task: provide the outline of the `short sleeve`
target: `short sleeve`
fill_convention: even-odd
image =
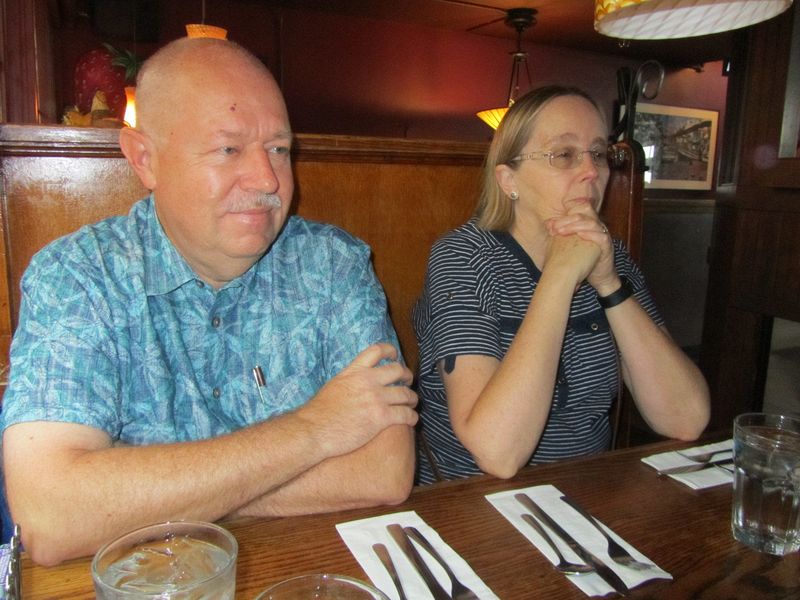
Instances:
[[[445,239],[434,245],[429,260],[423,292],[413,311],[413,320],[419,346],[420,369],[423,374],[430,372],[439,360],[452,356],[473,354],[491,356],[501,360],[503,355],[500,336],[499,322],[491,308],[494,304],[494,290],[485,274],[489,258],[479,252],[469,253],[453,246]]]
[[[58,252],[47,249],[35,257],[21,281],[22,295],[19,323],[12,342],[10,382],[3,399],[3,428],[19,422],[43,420],[85,424],[105,431],[114,437],[121,428],[119,405],[119,375],[114,360],[113,326],[103,293],[86,273],[81,271],[69,260],[61,261]]]
[[[331,241],[330,264],[330,299],[327,313],[329,317],[325,335],[326,370],[329,377],[333,377],[369,345],[381,342],[391,343],[400,352],[398,340],[387,311],[387,303],[384,291],[376,276],[370,260],[370,248],[363,243],[340,231],[336,231],[337,236]]]
[[[634,295],[641,306],[654,322],[658,326],[662,327],[666,324],[657,307],[654,299],[646,283],[644,275],[639,267],[633,260],[623,243],[619,240],[615,240],[614,244],[615,250],[615,264],[618,274],[627,278],[633,290]]]

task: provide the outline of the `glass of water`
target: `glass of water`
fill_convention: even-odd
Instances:
[[[156,524],[133,531],[105,545],[96,553],[91,566],[96,595],[99,600],[145,600],[149,599],[172,600],[234,600],[236,564],[238,545],[233,535],[220,526],[205,522],[179,521]]]
[[[734,538],[760,552],[781,556],[800,549],[800,419],[786,416],[761,413],[746,413],[736,417],[734,421],[734,459],[735,471],[733,488],[732,527]]]

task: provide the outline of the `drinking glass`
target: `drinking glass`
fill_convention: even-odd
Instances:
[[[381,591],[359,580],[341,575],[329,574],[313,574],[299,576],[282,581],[270,587],[257,596],[255,600],[298,600],[302,599],[337,600],[390,600]]]
[[[128,533],[102,547],[95,555],[91,568],[97,599],[102,600],[234,600],[235,576],[238,545],[233,535],[220,526],[206,522],[178,521],[152,525]]]
[[[746,413],[736,417],[734,421],[734,462],[735,470],[733,487],[732,528],[734,538],[756,550],[769,554],[781,556],[800,549],[800,419],[787,416],[761,413]]]

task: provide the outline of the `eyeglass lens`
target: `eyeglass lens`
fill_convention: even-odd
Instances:
[[[608,154],[606,150],[594,149],[581,151],[576,148],[570,147],[552,151],[547,154],[551,166],[561,169],[568,169],[576,167],[582,160],[584,155],[588,155],[596,167],[608,167],[607,158]]]

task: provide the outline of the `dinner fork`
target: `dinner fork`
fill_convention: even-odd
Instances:
[[[636,559],[623,547],[607,533],[596,519],[574,500],[563,494],[560,499],[574,509],[600,532],[604,536],[608,543],[607,552],[608,556],[615,562],[621,565],[637,570],[647,570],[657,568],[655,564],[642,562]]]
[[[451,596],[453,600],[480,600],[474,592],[461,582],[458,579],[450,567],[443,558],[428,540],[413,526],[408,526],[403,528],[411,539],[420,544],[443,568],[450,579],[452,584]]]
[[[694,462],[701,463],[706,463],[719,454],[727,453],[731,453],[734,451],[730,448],[724,449],[696,454],[688,454],[679,450],[677,454]]]
[[[559,562],[553,567],[557,570],[569,574],[579,575],[596,571],[591,565],[575,563],[567,561],[552,539],[549,535],[533,516],[527,513],[522,513],[521,518],[528,523],[553,550],[556,554]]]

